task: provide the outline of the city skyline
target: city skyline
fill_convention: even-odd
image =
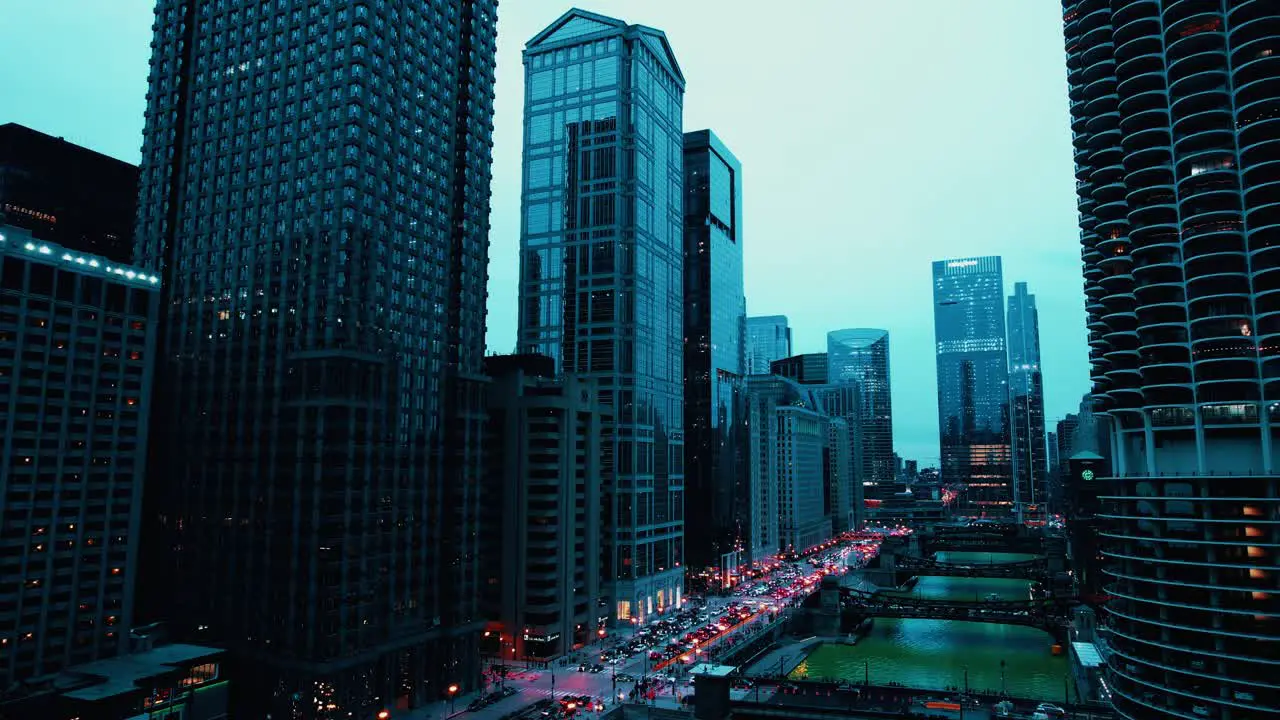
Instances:
[[[794,331],[793,353],[822,351],[827,332],[842,327],[881,326],[894,337],[892,376],[904,379],[893,387],[895,449],[904,457],[936,465],[936,422],[928,292],[928,262],[960,254],[1003,256],[1007,272],[1036,288],[1044,338],[1046,417],[1051,422],[1071,411],[1088,387],[1083,306],[1080,300],[1072,170],[1061,64],[1061,8],[1009,1],[964,6],[924,1],[885,4],[816,3],[810,13],[832,18],[817,29],[802,18],[736,11],[732,33],[695,42],[699,28],[724,20],[720,3],[647,2],[640,21],[667,32],[692,87],[683,130],[714,127],[755,179],[746,191],[744,259],[748,315],[786,314]],[[120,0],[107,7],[85,0],[26,5],[0,35],[0,77],[12,99],[0,122],[15,121],[130,162],[139,161],[152,1]],[[503,4],[499,9],[488,351],[506,353],[515,347],[522,78],[520,55],[524,42],[571,5]],[[815,66],[843,68],[860,79],[848,93],[821,98],[828,106],[821,132],[846,134],[850,141],[817,154],[801,152],[793,139],[776,140],[774,130],[796,103],[811,104],[812,82],[790,82],[804,67],[740,50],[794,36]],[[814,200],[831,209],[798,220],[791,208],[803,204],[791,182],[797,172],[826,178]],[[916,182],[936,185],[926,213],[919,201],[892,189]],[[914,48],[920,57],[871,74],[857,69]],[[625,17],[636,10],[617,0],[583,4],[585,9]],[[762,81],[789,100],[761,105],[756,87]],[[956,56],[943,68],[925,59],[929,46]],[[865,217],[865,224],[851,237],[841,217],[846,211]],[[933,102],[963,106],[943,123],[935,116]],[[58,34],[5,35],[23,26],[60,28]],[[86,125],[67,109],[92,105],[96,122]],[[874,174],[848,175],[846,167],[870,162],[878,168]],[[837,35],[837,26],[850,25],[859,42],[847,43]],[[819,280],[838,292],[801,293]],[[959,22],[974,29],[961,38],[946,30]],[[1006,111],[1009,96],[1025,98],[1017,114]],[[33,65],[21,59],[38,55],[45,60]]]

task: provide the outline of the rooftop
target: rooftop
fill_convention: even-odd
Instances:
[[[26,229],[0,224],[0,253],[27,257],[45,264],[61,267],[83,274],[102,276],[119,283],[150,289],[158,289],[160,278],[142,269],[112,261],[104,257],[67,249],[55,243],[37,239]]]
[[[64,693],[65,697],[87,701],[95,701],[134,691],[140,688],[137,682],[172,672],[180,668],[184,663],[222,653],[222,649],[186,644],[169,644],[144,652],[120,656],[73,667],[64,672],[57,683],[63,687],[74,687],[80,683],[95,682]]]
[[[693,676],[727,677],[737,669],[733,666],[713,664],[709,663],[700,663],[690,668],[690,674]]]

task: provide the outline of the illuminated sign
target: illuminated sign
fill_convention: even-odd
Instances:
[[[960,268],[977,266],[979,264],[977,260],[956,260],[947,262],[946,268]]]
[[[1081,474],[1082,480],[1087,481],[1091,481],[1094,479],[1095,475],[1093,471],[1089,469],[1085,469]]]

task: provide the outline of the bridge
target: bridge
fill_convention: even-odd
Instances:
[[[1070,603],[1064,600],[998,600],[975,602],[944,600],[874,593],[848,588],[840,588],[841,614],[855,624],[872,617],[951,620],[1028,626],[1044,630],[1059,640],[1065,638],[1070,625],[1069,612]]]
[[[897,586],[911,577],[929,577],[1000,578],[1047,582],[1050,576],[1047,559],[1042,557],[1031,560],[1009,563],[979,564],[964,564],[940,562],[936,560],[911,556],[897,556],[894,561],[894,570],[897,575]]]
[[[919,535],[920,551],[925,557],[941,551],[964,552],[992,552],[1044,554],[1047,537],[1043,530],[1012,524],[987,524],[962,526],[936,526],[930,533]]]

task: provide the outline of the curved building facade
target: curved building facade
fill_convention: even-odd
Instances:
[[[1280,716],[1280,664],[1274,651],[1280,636],[1277,554],[1280,550],[1276,425],[1280,423],[1280,4],[1270,0],[1084,0],[1064,2],[1064,24],[1095,409],[1113,418],[1113,476],[1101,507],[1113,650],[1108,660],[1109,684],[1116,709],[1126,718],[1235,719]]]

